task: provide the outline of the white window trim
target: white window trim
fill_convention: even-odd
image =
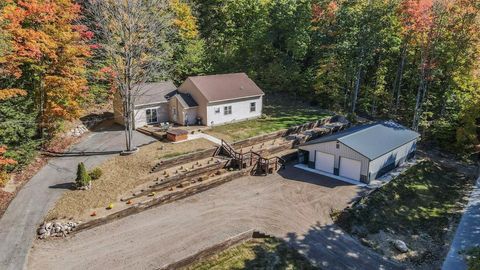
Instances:
[[[257,102],[250,102],[250,112],[253,113],[251,112],[256,112],[256,106],[257,108],[256,103]],[[253,111],[252,108],[252,104],[253,106]]]
[[[157,108],[147,108],[146,110],[145,108],[146,120],[147,124],[158,123],[158,113]],[[155,121],[153,121],[154,118],[152,117],[153,113],[154,111],[155,113]],[[148,111],[150,111],[150,115],[149,116]]]
[[[228,106],[224,106],[224,115],[231,115],[232,113],[232,106],[230,105]]]

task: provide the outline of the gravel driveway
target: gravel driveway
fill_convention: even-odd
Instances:
[[[0,220],[0,269],[5,270],[14,270],[23,269],[28,252],[36,235],[36,228],[50,208],[66,189],[67,183],[74,180],[78,162],[84,162],[88,168],[98,165],[112,155],[102,155],[101,151],[109,151],[122,150],[124,147],[124,132],[118,128],[107,127],[107,128],[88,134],[86,138],[70,149],[71,152],[79,152],[83,151],[94,152],[100,152],[91,156],[76,156],[56,158],[52,158],[18,193]],[[136,132],[135,139],[136,146],[152,142],[157,140]]]
[[[158,207],[90,230],[80,232],[69,238],[43,241],[36,241],[29,255],[28,269],[155,269],[177,261],[250,229],[255,229],[284,239],[297,248],[313,261],[330,269],[392,269],[396,267],[343,233],[333,226],[329,215],[332,208],[340,209],[346,206],[363,191],[361,188],[314,174],[288,166],[282,173],[263,177],[246,177],[237,179],[218,187],[176,202]]]

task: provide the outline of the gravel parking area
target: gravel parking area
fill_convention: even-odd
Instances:
[[[311,242],[319,237],[313,231],[321,234],[325,227],[325,234],[332,234],[331,209],[342,209],[365,190],[358,187],[290,167],[278,174],[263,177],[244,177],[207,191],[176,202],[158,207],[90,230],[79,232],[70,238],[36,241],[29,254],[28,269],[152,269],[164,266],[189,256],[247,230],[254,229],[283,238],[293,246],[298,246],[307,257],[318,264],[328,265],[330,269],[346,269],[348,265],[373,269],[382,264],[382,259],[367,250],[344,234],[336,233],[335,237],[324,237],[325,241],[337,242],[333,243]],[[321,250],[331,245],[340,245],[346,241],[346,245],[333,252],[326,253]]]

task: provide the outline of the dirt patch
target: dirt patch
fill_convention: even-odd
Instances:
[[[341,212],[336,218],[337,223],[345,230],[359,237],[362,243],[389,257],[405,264],[415,269],[439,269],[446,251],[445,249],[451,237],[450,232],[454,231],[461,217],[461,213],[467,202],[469,192],[472,187],[474,179],[454,169],[433,161],[424,161],[412,167],[400,176],[363,199],[356,205]],[[407,245],[410,251],[403,253],[399,252],[393,245],[393,240],[403,240]]]
[[[149,178],[146,178],[153,166],[162,158],[166,156],[170,156],[174,153],[181,153],[197,151],[209,148],[214,145],[207,140],[199,139],[178,144],[174,144],[162,142],[158,142],[142,147],[138,153],[128,156],[117,156],[105,162],[100,167],[104,173],[99,179],[94,181],[92,189],[85,191],[80,191],[74,190],[66,192],[49,212],[45,220],[71,218],[77,218],[90,209],[104,207],[113,202],[117,201],[122,193],[144,183]]]

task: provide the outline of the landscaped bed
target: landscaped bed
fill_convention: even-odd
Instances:
[[[362,243],[369,246],[391,258],[417,269],[439,269],[453,232],[461,216],[461,211],[465,206],[474,182],[473,178],[460,173],[454,169],[445,167],[433,161],[424,161],[411,168],[396,179],[377,190],[353,207],[335,215],[336,222],[345,230],[359,237]],[[403,253],[399,252],[393,245],[394,240],[400,240],[406,243],[410,251]]]
[[[207,133],[211,135],[225,140],[231,142],[245,139],[259,135],[268,133],[313,121],[319,120],[329,115],[326,112],[319,109],[320,108],[310,106],[306,104],[276,97],[265,101],[263,108],[263,114],[265,115],[260,118],[229,124],[218,126],[205,131]]]
[[[203,139],[198,139],[177,144],[158,142],[142,147],[138,153],[128,156],[117,156],[104,162],[99,168],[103,171],[103,175],[99,179],[92,182],[93,187],[89,190],[82,191],[76,190],[67,191],[56,203],[54,207],[48,213],[46,220],[72,218],[76,219],[90,209],[102,207],[106,207],[111,203],[117,201],[119,196],[123,194],[125,191],[130,190],[144,183],[149,178],[146,178],[152,168],[159,160],[167,157],[171,158],[175,156],[205,149],[215,146],[211,142]]]
[[[299,254],[282,241],[274,238],[264,238],[260,239],[253,239],[228,249],[219,253],[206,260],[188,267],[187,269],[204,270],[243,269],[301,269],[305,270],[310,269],[319,269],[313,267],[308,260]]]

